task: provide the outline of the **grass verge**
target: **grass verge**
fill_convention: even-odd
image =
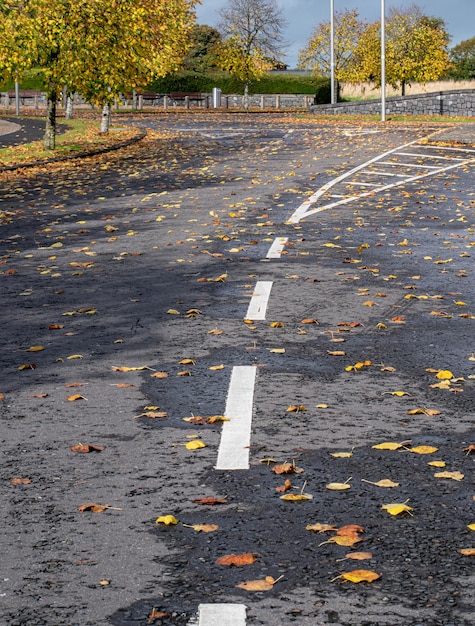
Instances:
[[[75,156],[79,153],[108,148],[120,142],[133,138],[137,133],[137,129],[125,127],[111,130],[108,134],[99,134],[100,127],[99,123],[83,119],[75,119],[69,120],[59,119],[57,123],[67,127],[66,132],[56,135],[56,150],[45,150],[42,141],[38,141],[0,149],[0,167],[45,160],[57,157]]]

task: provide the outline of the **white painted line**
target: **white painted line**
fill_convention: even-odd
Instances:
[[[272,281],[257,281],[254,292],[249,305],[245,319],[254,320],[265,320],[267,307],[273,283]]]
[[[417,153],[403,152],[396,152],[395,154],[406,156],[414,156],[419,158],[436,159],[456,161],[459,160],[464,160],[464,158],[462,157],[444,157],[440,155],[433,155]]]
[[[199,617],[198,626],[246,626],[246,606],[241,604],[226,604],[199,604]]]
[[[249,469],[249,448],[250,444],[254,391],[257,368],[253,366],[235,366],[232,371],[224,415],[230,420],[223,422],[221,437],[215,469],[222,470],[230,470]]]
[[[275,258],[280,258],[284,249],[286,242],[287,244],[288,238],[286,237],[279,237],[274,240],[267,253],[266,258],[270,259]]]
[[[406,175],[402,174],[396,174],[383,171],[373,170],[368,170],[368,173],[371,174],[384,176],[393,177],[401,177],[406,178]]]
[[[287,223],[298,223],[305,218],[325,210],[353,202],[360,199],[432,176],[449,171],[462,166],[475,163],[475,158],[468,155],[465,159],[454,164],[442,166],[412,165],[395,161],[384,161],[382,160],[397,152],[416,144],[422,140],[416,140],[381,154],[348,171],[325,184],[301,204],[290,217]],[[425,169],[429,171],[412,175],[408,173],[407,175],[395,174],[400,180],[387,184],[376,185],[369,191],[346,197],[339,201],[335,201],[315,206],[320,199],[325,195],[329,196],[328,192],[334,186],[366,168],[368,173],[371,173],[370,166],[382,164],[400,168]],[[468,152],[473,154],[474,150],[453,148],[459,152]],[[429,146],[423,145],[424,149],[442,149],[438,146]],[[423,159],[426,153],[418,155]],[[383,175],[390,175],[386,171]]]
[[[364,186],[375,187],[374,183],[368,183],[353,181],[349,181],[347,184],[347,186]]]
[[[404,167],[414,169],[440,169],[440,166],[422,165],[423,164],[413,163],[392,162],[390,161],[380,161],[379,163],[386,165],[394,166],[399,167]]]

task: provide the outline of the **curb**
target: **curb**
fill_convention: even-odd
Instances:
[[[143,139],[147,135],[147,131],[141,131],[135,136],[111,146],[100,148],[65,156],[60,156],[42,160],[0,167],[0,172],[12,171],[25,168],[30,168],[47,164],[61,162],[103,154],[123,148],[133,144]]]

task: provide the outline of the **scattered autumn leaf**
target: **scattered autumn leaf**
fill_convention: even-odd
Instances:
[[[106,449],[106,447],[104,446],[99,446],[92,444],[77,444],[79,445],[69,447],[71,451],[77,453],[83,453],[100,452]]]
[[[158,517],[155,521],[156,524],[173,525],[179,524],[178,523],[178,519],[174,516],[169,514],[169,515],[162,516]]]
[[[292,405],[287,408],[287,412],[303,412],[307,410],[307,408],[303,405]]]
[[[382,505],[382,509],[386,511],[391,515],[396,516],[402,513],[406,512],[412,516],[411,510],[412,512],[413,508],[407,505],[407,501],[403,503],[394,503]]]
[[[191,450],[195,450],[200,449],[206,447],[206,445],[203,441],[199,440],[194,440],[185,444],[186,449]]]
[[[298,494],[287,494],[280,496],[280,499],[291,502],[312,500],[313,496],[309,494],[304,493],[300,493]]]
[[[367,582],[369,583],[379,579],[381,575],[375,572],[368,570],[364,570],[354,570],[353,571],[344,573],[329,582],[339,579],[343,579],[355,583]]]
[[[374,556],[371,552],[351,552],[345,555],[346,560],[347,559],[354,560],[365,560],[370,559]]]
[[[71,401],[76,401],[81,399],[86,400],[87,400],[87,398],[79,394],[75,394],[73,395],[67,396],[67,400],[73,402]]]
[[[31,484],[31,479],[24,477],[15,477],[11,479],[11,484],[16,485],[24,485]]]
[[[91,503],[87,503],[78,507],[78,510],[82,512],[87,512],[100,513],[111,507],[107,504],[101,505],[102,504]]]
[[[290,480],[288,479],[286,479],[283,485],[277,486],[275,489],[276,492],[280,493],[284,493],[288,491],[292,488],[292,484]]]
[[[463,555],[466,556],[475,556],[475,548],[466,548],[464,549],[459,549],[458,552]]]
[[[441,370],[437,372],[436,377],[437,379],[441,380],[445,380],[454,378],[454,374],[449,370]]]
[[[337,530],[335,526],[330,524],[322,523],[314,523],[316,524],[308,525],[306,526],[306,530],[316,532],[322,533],[323,532],[333,531]]]
[[[150,375],[150,377],[160,379],[168,378],[168,373],[164,372],[154,372],[154,373]]]
[[[295,463],[282,463],[284,464],[280,464],[273,466],[272,471],[276,474],[283,474],[302,473],[304,470],[296,466]]]
[[[395,482],[390,479],[382,479],[376,482],[369,481],[364,479],[360,479],[364,482],[376,486],[384,488],[392,488],[399,487],[400,483]]]
[[[231,554],[220,557],[215,561],[216,564],[226,566],[235,566],[239,567],[247,565],[254,563],[258,555],[255,553],[245,553],[241,554]]]
[[[44,346],[40,345],[34,345],[27,349],[28,352],[37,352],[42,351],[45,349]]]
[[[434,477],[436,478],[445,479],[450,479],[458,481],[460,481],[464,479],[464,474],[458,471],[454,471],[450,472],[448,471],[444,471],[446,472],[438,472],[434,473]]]
[[[192,524],[194,525],[183,524],[184,528],[185,527],[191,528],[198,532],[204,532],[206,533],[213,532],[219,529],[219,526],[214,524]]]
[[[264,579],[258,580],[251,580],[242,582],[236,585],[237,588],[243,589],[249,591],[254,591],[259,592],[272,590],[274,585],[277,581],[273,578],[267,575]]]
[[[193,503],[196,503],[202,505],[213,506],[221,504],[226,504],[228,503],[227,499],[223,498],[211,497],[202,497],[204,498],[196,499],[192,500]]]
[[[417,454],[425,455],[426,454],[432,454],[438,451],[439,450],[437,447],[421,445],[419,446],[413,447],[408,450],[411,452]]]

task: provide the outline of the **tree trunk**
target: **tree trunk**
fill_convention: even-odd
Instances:
[[[109,132],[111,115],[111,110],[110,103],[105,103],[103,106],[102,113],[100,131],[101,134],[105,134]]]
[[[48,93],[47,106],[46,125],[43,143],[46,150],[55,150],[56,121],[56,108],[57,96],[56,92]]]
[[[406,81],[402,80],[401,83],[401,96],[405,96],[406,94]]]
[[[68,94],[66,100],[66,110],[65,115],[66,119],[72,119],[73,115],[73,100],[70,94]]]

